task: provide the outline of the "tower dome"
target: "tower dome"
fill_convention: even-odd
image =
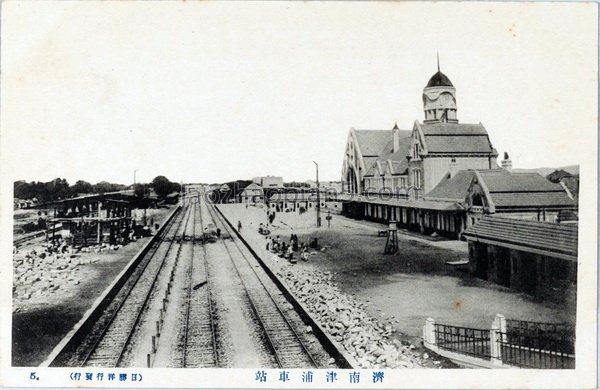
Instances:
[[[425,119],[424,123],[445,122],[458,123],[457,114],[456,98],[456,92],[452,83],[448,77],[440,71],[438,57],[438,71],[429,80],[423,91],[423,99]]]
[[[438,72],[433,75],[430,79],[426,86],[427,88],[432,87],[446,86],[447,87],[453,87],[453,85],[447,76],[438,70]]]

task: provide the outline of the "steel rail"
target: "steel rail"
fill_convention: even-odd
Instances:
[[[154,257],[164,239],[171,231],[175,222],[175,217],[169,221],[169,225],[162,235],[161,239],[156,241],[153,245],[152,252],[148,257],[148,261],[145,261],[141,269],[137,274],[134,281],[125,295],[121,300],[109,319],[107,324],[103,328],[100,334],[89,350],[86,354],[81,365],[84,366],[88,361],[100,342],[104,337],[108,329],[112,324],[117,315],[129,297],[135,286]]]
[[[82,365],[86,365],[89,361],[93,353],[96,351],[99,344],[103,339],[116,318],[123,308],[130,297],[132,292],[146,270],[148,266],[152,261],[161,244],[163,243],[165,238],[170,234],[176,221],[173,219],[168,229],[165,233],[161,240],[156,242],[156,246],[153,251],[152,255],[144,265],[142,270],[136,277],[134,282],[128,292],[123,298],[114,312],[106,325],[102,330],[101,334],[91,348],[85,358]],[[174,231],[175,233],[163,258],[160,266],[156,273],[159,273],[172,245],[184,219],[185,215],[182,215],[182,217],[178,222]],[[120,361],[123,349],[120,352],[114,365],[116,367]],[[148,295],[153,289],[154,284],[151,284]],[[126,343],[123,345],[127,345],[130,335],[128,335]],[[133,325],[133,329],[137,323],[137,318]]]
[[[172,247],[177,237],[177,231],[176,232],[175,237],[170,241],[169,246],[154,277],[142,304],[139,308],[132,326],[131,326],[126,339],[121,349],[115,365],[116,368],[121,361],[135,331],[145,309],[148,303],[163,267],[171,252]],[[177,230],[179,230],[184,219],[185,219],[180,241],[183,240],[188,223],[189,223],[190,214],[188,211],[186,216],[184,216],[180,222]],[[176,263],[181,250],[181,242],[177,242],[179,244],[175,258]]]
[[[210,332],[210,339],[213,363],[215,367],[219,367],[216,338],[216,334],[213,305],[212,300],[212,284],[210,279],[205,247],[202,244],[202,261],[204,268],[204,273],[206,280],[206,305],[208,313],[208,317]],[[188,361],[187,357],[189,352],[188,347],[188,343],[190,324],[190,317],[191,301],[188,301],[185,330],[185,338],[183,354],[183,367],[187,367]],[[197,208],[194,213],[198,215],[198,219],[200,223],[200,234],[203,234],[203,226],[202,209],[200,204],[194,204]],[[193,263],[190,272],[190,282],[188,300],[191,299],[191,285],[193,282]],[[195,224],[194,225],[194,240],[196,239]]]
[[[320,368],[309,351],[298,335],[294,328],[285,315],[250,262],[247,257],[243,252],[241,248],[235,241],[234,236],[230,231],[230,227],[222,220],[222,216],[218,215],[219,214],[210,208],[214,205],[207,205],[209,212],[216,224],[218,218],[220,223],[230,235],[237,250],[244,259],[249,267],[253,272],[263,289],[267,294],[279,314],[284,321],[305,354],[314,366],[314,368]],[[263,329],[271,347],[274,352],[276,360],[281,368],[285,368],[282,362],[278,349],[273,342],[272,338],[258,310],[239,269],[234,260],[230,250],[225,243],[225,241],[223,241],[225,247],[231,259],[235,269],[240,279],[255,313]],[[213,218],[216,213],[217,219]]]

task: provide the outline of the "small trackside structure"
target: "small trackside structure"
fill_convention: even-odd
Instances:
[[[576,225],[561,224],[505,218],[494,216],[484,216],[481,220],[467,229],[463,234],[469,244],[469,262],[471,270],[476,276],[539,298],[552,298],[560,301],[576,297],[578,229]]]
[[[63,200],[55,203],[55,217],[50,220],[51,227],[60,224],[61,228],[56,234],[61,236],[66,242],[72,245],[80,245],[84,246],[105,243],[112,245],[121,243],[127,240],[128,234],[132,226],[132,218],[131,201],[119,199],[114,195],[91,195]]]

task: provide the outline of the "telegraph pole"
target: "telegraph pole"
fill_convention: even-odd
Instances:
[[[321,227],[320,207],[320,189],[319,178],[318,163],[314,161],[313,162],[316,167],[316,176],[317,196],[317,204],[316,208],[317,216],[317,227]]]

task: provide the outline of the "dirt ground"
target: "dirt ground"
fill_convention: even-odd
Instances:
[[[116,251],[108,250],[97,253],[93,251],[89,253],[66,254],[59,258],[49,257],[38,259],[31,265],[24,262],[24,256],[34,250],[40,254],[44,240],[36,240],[21,247],[13,257],[14,276],[13,281],[12,354],[12,366],[36,366],[42,363],[55,346],[79,320],[123,268],[150,238],[145,238],[128,244]],[[156,221],[162,221],[173,208],[149,209]]]
[[[359,222],[333,214],[329,229],[323,214],[323,227],[316,229],[315,212],[308,212],[300,216],[296,213],[278,213],[272,228],[272,236],[280,235],[287,243],[291,233],[296,233],[302,243],[317,237],[324,250],[313,253],[308,262],[299,261],[294,267],[334,272],[334,280],[342,291],[365,303],[369,314],[381,320],[391,320],[400,331],[417,343],[420,337],[426,318],[433,317],[437,322],[461,326],[489,328],[496,314],[503,314],[505,318],[547,322],[575,322],[575,305],[558,305],[547,302],[537,302],[531,297],[474,277],[466,272],[447,265],[446,261],[468,259],[466,243],[438,238],[429,238],[413,233],[399,231],[400,252],[396,255],[383,255],[386,238],[377,236],[377,230],[384,229],[383,225],[367,222]],[[260,222],[266,222],[265,209],[240,205],[224,205],[220,208],[234,224],[241,220],[246,233],[260,237],[256,231]]]
[[[24,233],[22,227],[24,225],[31,222],[37,222],[38,218],[42,217],[48,220],[52,215],[52,209],[18,209],[14,210],[13,221],[13,232],[14,236],[13,239],[17,239],[31,233]]]

